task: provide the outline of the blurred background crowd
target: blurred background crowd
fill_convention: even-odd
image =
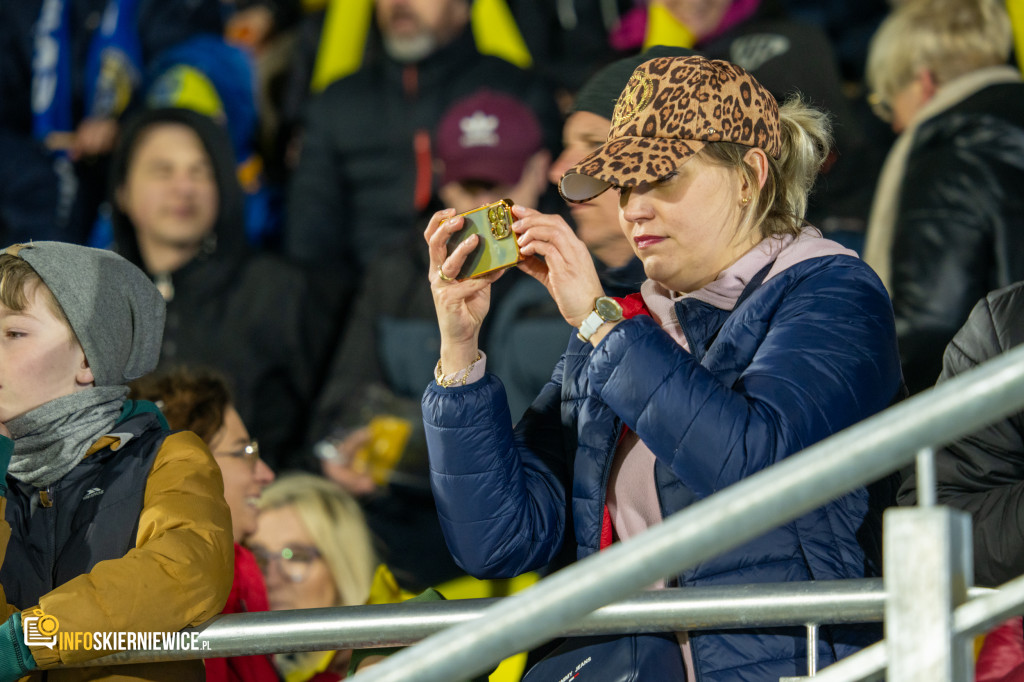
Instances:
[[[422,235],[428,216],[443,206],[462,212],[501,198],[566,217],[590,250],[608,295],[634,293],[646,276],[619,228],[615,193],[569,208],[555,189],[562,172],[606,140],[617,96],[635,67],[650,57],[696,52],[749,70],[780,102],[797,95],[831,115],[835,142],[811,195],[806,219],[826,236],[859,253],[876,270],[893,298],[905,378],[911,393],[932,385],[940,373],[943,350],[982,296],[1024,277],[1024,194],[1007,189],[1024,186],[1024,85],[1015,64],[1024,40],[1024,5],[1018,0],[579,0],[0,0],[0,241],[57,240],[113,249],[149,273],[169,306],[160,367],[166,373],[136,387],[137,396],[162,402],[172,427],[197,430],[222,464],[236,532],[236,587],[266,579],[270,604],[234,593],[228,609],[291,608],[392,601],[447,583],[446,597],[503,595],[522,583],[473,581],[463,575],[446,551],[429,488],[420,399],[439,356],[440,336],[427,282],[428,256]],[[528,409],[573,332],[540,284],[514,269],[496,283],[480,345],[506,389],[513,418]],[[348,669],[349,657],[330,652],[253,665],[237,679],[304,679]],[[188,407],[177,422],[167,407],[213,402],[214,418],[201,427]],[[343,533],[350,551],[338,553],[331,534]]]

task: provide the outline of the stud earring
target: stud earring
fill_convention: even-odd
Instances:
[[[745,196],[741,198],[741,204],[745,206],[749,204],[750,200],[750,196]]]

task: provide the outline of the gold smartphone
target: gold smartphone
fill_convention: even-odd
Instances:
[[[514,219],[511,210],[513,203],[511,199],[503,199],[460,214],[464,219],[464,224],[461,230],[450,237],[447,243],[448,254],[452,253],[458,245],[474,234],[480,235],[480,242],[466,260],[455,279],[461,280],[483,276],[491,272],[513,266],[522,261],[516,236],[510,227]]]

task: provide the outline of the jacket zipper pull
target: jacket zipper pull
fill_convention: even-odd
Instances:
[[[53,500],[50,493],[48,489],[40,489],[39,491],[40,501],[42,506],[48,508],[53,506]]]

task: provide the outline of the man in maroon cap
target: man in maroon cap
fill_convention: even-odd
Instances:
[[[449,105],[484,87],[514,95],[538,114],[548,147],[555,149],[561,120],[550,88],[537,74],[490,55],[480,54],[473,37],[470,0],[374,0],[373,28],[368,39],[365,61],[358,71],[335,82],[310,100],[305,112],[302,149],[288,189],[284,249],[291,258],[361,276],[374,256],[401,240],[408,225],[424,214],[431,197],[432,135]]]
[[[444,545],[429,490],[419,400],[423,383],[431,379],[441,343],[427,280],[428,256],[422,237],[422,224],[412,224],[403,240],[381,250],[368,266],[348,325],[336,353],[313,416],[310,435],[325,474],[361,498],[370,525],[389,551],[387,561],[402,586],[414,592],[461,574]],[[436,202],[463,212],[506,197],[518,204],[535,208],[546,188],[550,153],[545,149],[540,122],[521,98],[485,88],[453,102],[442,115],[433,136]],[[512,409],[522,412],[549,376],[546,368],[557,360],[571,331],[541,285],[514,269],[506,273],[494,291],[492,322],[483,332],[482,347],[492,356],[492,365],[507,381]],[[376,489],[369,474],[353,470],[353,454],[372,438],[367,423],[376,415],[394,415],[409,421],[413,431],[386,491]]]
[[[446,111],[436,132],[435,149],[439,179],[438,195],[445,206],[454,208],[461,213],[508,196],[517,204],[535,207],[546,186],[546,174],[551,158],[549,152],[542,147],[542,132],[536,118],[530,109],[513,96],[489,90],[483,90],[459,101]]]

